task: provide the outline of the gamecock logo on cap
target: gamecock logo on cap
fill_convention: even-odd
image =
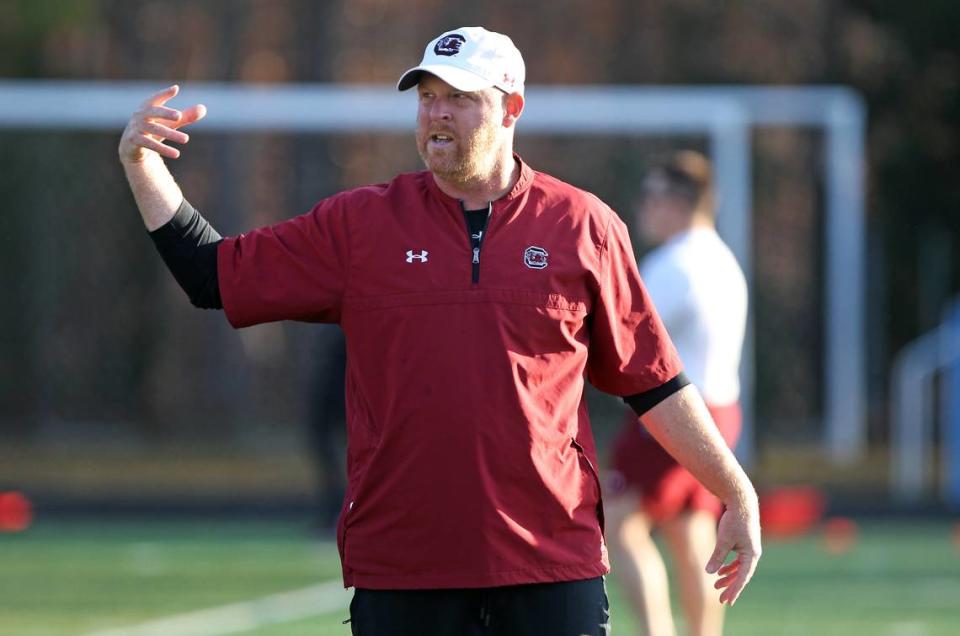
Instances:
[[[451,34],[443,37],[437,42],[434,48],[435,55],[453,56],[459,53],[462,46],[465,42],[465,37],[459,34]]]

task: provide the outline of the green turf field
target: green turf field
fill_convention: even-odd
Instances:
[[[155,523],[45,522],[41,519],[26,533],[0,535],[0,636],[53,636],[92,634],[203,633],[205,623],[228,624],[222,616],[190,622],[188,627],[149,632],[132,630],[129,626],[236,603],[227,616],[241,619],[235,633],[259,636],[349,635],[345,609],[305,618],[310,603],[287,599],[294,612],[278,614],[263,604],[246,603],[278,593],[302,589],[339,577],[335,545],[310,539],[300,525],[279,523],[199,522]],[[859,541],[844,555],[828,555],[818,534],[790,542],[768,541],[761,567],[746,594],[729,614],[727,634],[734,636],[957,636],[960,632],[960,549],[952,543],[949,523],[868,522],[861,525]],[[614,576],[610,584],[614,635],[634,634],[632,623],[618,595]],[[342,596],[334,598],[333,605],[342,604]]]

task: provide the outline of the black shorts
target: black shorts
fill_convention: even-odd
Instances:
[[[603,576],[589,580],[473,589],[409,590],[380,590],[356,589],[350,608],[352,635],[358,636],[609,636],[609,607]]]

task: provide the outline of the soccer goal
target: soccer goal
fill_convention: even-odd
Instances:
[[[529,86],[521,132],[543,135],[699,135],[707,138],[719,196],[718,228],[740,261],[749,282],[753,279],[752,253],[752,133],[759,127],[796,127],[818,130],[823,136],[824,249],[825,305],[822,387],[825,448],[835,462],[855,461],[866,450],[864,309],[865,285],[864,145],[865,111],[861,97],[844,86],[782,87]],[[269,131],[326,133],[410,131],[412,124],[411,96],[387,86],[350,85],[261,85],[189,83],[181,91],[192,102],[204,102],[215,115],[197,125],[198,129],[226,131]],[[142,82],[0,81],[0,128],[120,131],[135,105],[159,86]],[[744,431],[737,455],[749,466],[754,456],[753,431],[754,377],[752,332],[748,332],[742,371]]]

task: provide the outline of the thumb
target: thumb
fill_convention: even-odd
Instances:
[[[706,566],[706,572],[709,574],[713,574],[718,571],[725,561],[732,548],[728,543],[719,538],[718,539],[716,546]]]

